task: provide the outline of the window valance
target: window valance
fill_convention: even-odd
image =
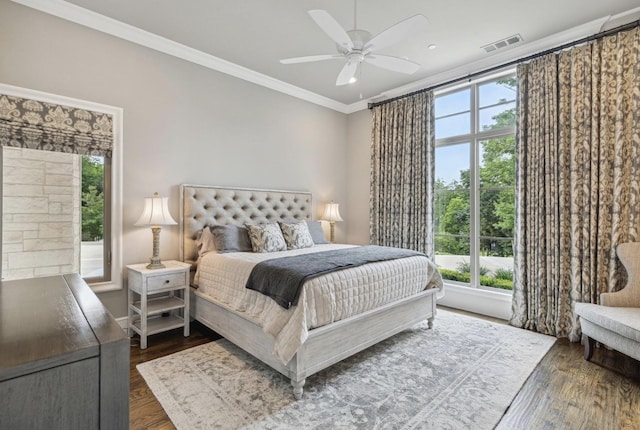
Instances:
[[[0,146],[8,146],[87,155],[111,157],[113,142],[113,120],[112,115],[29,99],[0,94]]]

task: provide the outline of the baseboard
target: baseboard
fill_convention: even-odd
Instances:
[[[128,329],[128,317],[119,317],[121,318],[116,318],[116,321],[126,333]]]
[[[497,292],[451,284],[445,284],[445,296],[438,300],[438,304],[453,308],[502,319],[509,320],[511,315],[512,294],[505,292],[506,293]]]

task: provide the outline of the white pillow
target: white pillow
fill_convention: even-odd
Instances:
[[[207,253],[212,251],[216,252],[214,237],[209,227],[203,228],[196,239],[196,245],[198,250],[198,254],[199,258]]]

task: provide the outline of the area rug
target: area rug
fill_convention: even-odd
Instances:
[[[141,364],[137,368],[177,429],[434,429],[492,429],[498,423],[515,396],[537,364],[555,342],[555,338],[450,312],[439,310],[432,330],[424,322],[308,378],[300,401],[294,399],[289,380],[223,339]]]

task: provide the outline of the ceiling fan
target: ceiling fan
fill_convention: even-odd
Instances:
[[[372,38],[369,32],[357,28],[356,17],[356,3],[354,0],[354,28],[346,32],[326,10],[309,10],[309,14],[316,23],[336,44],[338,53],[299,57],[280,60],[281,64],[291,64],[339,59],[347,61],[336,79],[336,86],[344,85],[355,82],[357,73],[361,63],[365,62],[384,69],[407,74],[414,74],[421,65],[407,59],[389,55],[380,54],[376,52],[416,35],[425,30],[427,26],[427,20],[424,16],[419,14],[406,19],[390,27]]]

